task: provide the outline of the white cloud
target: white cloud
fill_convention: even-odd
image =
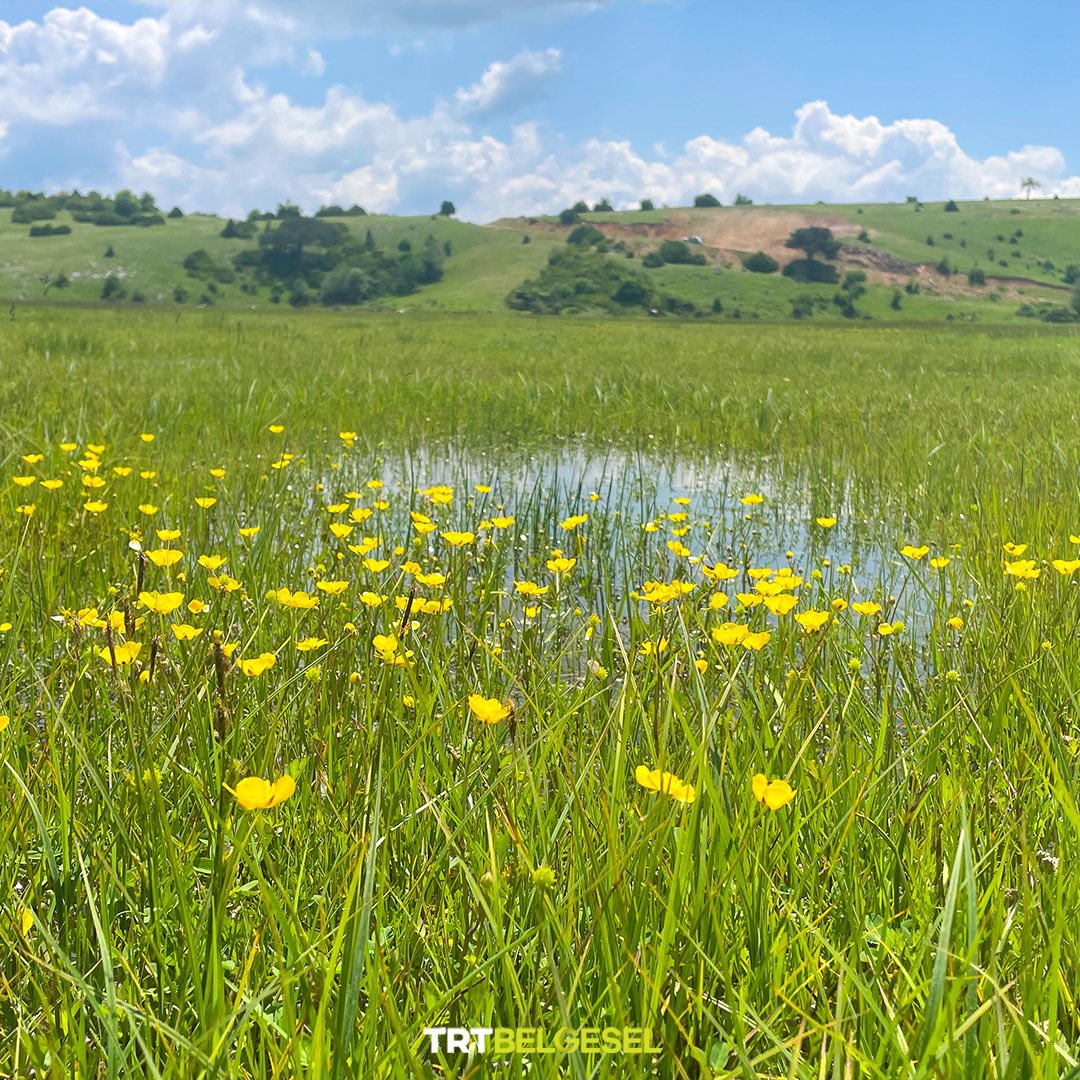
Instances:
[[[459,30],[509,19],[531,18],[550,21],[588,13],[606,6],[613,0],[514,0],[513,4],[504,0],[347,0],[304,0],[302,5],[293,0],[258,0],[244,7],[266,17],[288,22],[296,33],[303,35],[317,33],[321,35],[370,34],[424,29],[441,30]],[[219,17],[229,9],[242,7],[236,0],[142,0],[148,4],[189,18],[197,13]],[[295,17],[298,9],[302,9],[302,20]]]
[[[151,189],[164,203],[233,213],[292,199],[311,209],[323,201],[358,202],[372,210],[427,212],[449,197],[469,220],[556,211],[582,197],[591,203],[605,196],[622,208],[648,197],[658,204],[685,205],[705,190],[730,203],[740,191],[761,202],[859,201],[1017,195],[1021,176],[1039,177],[1043,194],[1080,195],[1080,176],[1070,175],[1062,153],[1053,147],[1025,146],[982,158],[969,155],[946,124],[925,118],[891,120],[834,113],[823,100],[797,108],[791,130],[780,134],[755,127],[736,140],[705,132],[676,147],[669,141],[640,149],[627,139],[590,139],[574,144],[524,110],[562,70],[560,49],[526,50],[489,64],[477,79],[411,116],[386,100],[372,100],[340,85],[324,88],[321,101],[303,104],[259,84],[253,71],[285,62],[313,79],[323,78],[325,65],[310,36],[341,5],[316,0],[300,9],[276,0],[167,0],[150,16],[127,23],[102,17],[88,9],[53,8],[38,21],[0,24],[0,139],[5,147],[30,144],[48,130],[96,121],[114,151],[110,162],[67,181],[83,187]],[[351,21],[363,12],[375,23],[411,18],[418,25],[464,25],[504,15],[502,0],[361,0],[347,9]],[[588,4],[550,4],[527,0],[528,10],[582,11]],[[516,111],[523,120],[508,129],[495,124]]]
[[[535,96],[540,86],[561,71],[561,50],[550,48],[542,51],[523,50],[507,61],[496,61],[489,65],[479,80],[467,88],[458,89],[455,95],[455,103],[460,113],[480,117],[504,110],[509,111]]]

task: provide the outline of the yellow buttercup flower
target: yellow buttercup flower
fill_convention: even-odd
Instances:
[[[161,549],[146,552],[148,559],[156,566],[160,568],[166,568],[174,565],[181,560],[183,556],[183,552],[173,549]]]
[[[764,605],[773,615],[780,616],[788,614],[796,605],[798,601],[796,597],[787,593],[764,598]]]
[[[452,546],[457,547],[466,546],[473,543],[475,539],[474,533],[467,531],[458,531],[448,530],[440,533],[443,539]]]
[[[135,661],[142,647],[142,643],[133,641],[120,644],[114,644],[111,650],[108,646],[97,650],[98,656],[107,662],[114,663],[118,666],[129,665]]]
[[[762,495],[758,493],[752,493],[741,497],[740,502],[745,506],[755,506],[763,504],[764,499]]]
[[[177,609],[183,601],[184,597],[182,593],[176,592],[162,593],[151,591],[144,591],[139,594],[139,601],[150,610],[160,615],[166,615]]]
[[[248,677],[256,677],[266,672],[276,664],[277,657],[274,653],[266,652],[256,657],[241,659],[239,665],[243,674]]]
[[[269,809],[282,803],[294,794],[296,787],[294,779],[287,774],[272,782],[259,777],[249,776],[239,781],[234,789],[225,785],[225,789],[233,795],[244,810]]]
[[[825,529],[830,529],[836,525],[838,519],[834,516],[826,516],[824,517],[817,517],[815,520],[817,525]]]
[[[795,797],[795,791],[785,779],[768,780],[765,775],[759,773],[754,775],[752,779],[752,792],[755,799],[773,811],[778,810],[789,803]]]
[[[852,611],[861,616],[873,616],[879,614],[882,609],[879,603],[872,601],[858,601],[851,604]]]
[[[1006,542],[1003,546],[1006,553],[1014,558],[1018,558],[1024,554],[1028,548],[1029,544],[1019,544],[1011,542]]]
[[[799,624],[806,633],[814,633],[820,631],[830,619],[831,615],[830,611],[819,611],[812,609],[806,612],[798,613],[793,617]]]
[[[495,698],[487,698],[475,693],[469,695],[468,702],[470,711],[480,722],[491,725],[495,724],[509,716],[512,711],[512,705],[508,702],[502,702]]]
[[[318,606],[318,598],[301,591],[293,592],[286,587],[282,587],[271,594],[282,605],[290,608],[307,610]]]
[[[203,629],[186,624],[172,624],[171,629],[176,639],[180,641],[184,641],[191,640],[203,633]]]
[[[563,520],[560,524],[561,528],[567,531],[572,531],[588,521],[589,514],[580,514],[571,516]]]
[[[559,575],[570,572],[578,562],[576,558],[557,557],[546,561],[547,569],[554,574]]]
[[[317,637],[308,637],[296,643],[296,649],[301,652],[307,652],[325,646],[329,643],[326,639],[322,639]]]
[[[332,596],[340,595],[348,589],[349,585],[349,581],[339,580],[327,580],[316,582],[316,588],[325,593]]]
[[[683,781],[675,774],[657,769],[650,770],[646,765],[639,765],[635,771],[635,779],[640,786],[651,792],[662,792],[679,802],[686,804],[692,804],[696,799],[696,792],[693,786]]]
[[[1038,578],[1041,572],[1034,560],[1018,559],[1004,564],[1004,571],[1005,575],[1014,577],[1025,580],[1033,580]]]
[[[900,554],[913,560],[920,560],[928,554],[929,550],[929,546],[914,546],[909,544],[903,546],[900,550]]]

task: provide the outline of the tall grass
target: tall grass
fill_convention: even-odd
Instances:
[[[13,1075],[200,1076],[1065,1077],[1077,1071],[1078,779],[1076,541],[1079,523],[1074,387],[1080,351],[1075,338],[477,321],[34,315],[5,326],[0,369],[0,426],[7,480],[0,545],[0,712],[11,720],[0,734],[0,1069]],[[653,1056],[430,1056],[422,1028],[434,1026],[649,1027],[662,1050]],[[245,811],[230,791],[242,777],[288,774],[297,793],[274,809]],[[775,617],[753,600],[757,567],[801,577],[795,611]],[[691,804],[639,785],[637,766],[671,772],[696,789]],[[795,799],[773,812],[752,796],[755,773],[790,782]],[[469,711],[470,694],[514,703],[504,720],[484,725]],[[772,635],[760,651],[720,643],[729,622]],[[185,604],[163,616],[140,603],[139,591],[182,592]],[[642,600],[645,581],[694,584],[679,600]],[[313,593],[317,608],[290,608],[269,594],[283,587]],[[372,638],[395,634],[404,665],[381,660]],[[249,678],[235,662],[270,652],[275,666]],[[823,629],[808,633],[795,615],[828,611]],[[143,643],[135,664],[114,662],[128,639]],[[184,556],[169,568],[144,556],[170,547]],[[555,548],[577,563],[559,575],[547,568]],[[528,579],[549,591],[531,599],[513,586]],[[447,579],[423,585],[408,560]],[[440,536],[450,529],[477,534],[459,547]],[[228,560],[215,572],[195,561],[208,553]],[[452,485],[449,504],[425,488]],[[413,512],[438,525],[422,535]],[[178,641],[181,621],[202,633]]]

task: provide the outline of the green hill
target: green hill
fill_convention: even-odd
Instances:
[[[830,320],[1022,322],[1036,316],[1064,317],[1080,274],[1080,200],[1037,199],[994,202],[935,203],[693,208],[581,214],[603,236],[588,258],[607,259],[605,279],[628,278],[640,284],[659,311],[728,319],[790,319]],[[207,304],[227,308],[263,308],[290,302],[289,288],[249,274],[230,275],[238,253],[256,259],[261,231],[281,223],[256,221],[254,237],[223,239],[224,218],[200,214],[171,218],[147,228],[106,226],[77,221],[65,210],[45,222],[13,222],[11,208],[0,208],[0,298],[10,302],[100,303],[105,280],[115,277],[124,302]],[[599,303],[588,287],[588,260],[563,266],[577,277],[562,283],[546,268],[553,253],[566,251],[570,228],[554,217],[504,219],[481,227],[447,218],[367,215],[320,219],[342,225],[355,246],[368,237],[389,256],[435,243],[441,253],[441,278],[405,295],[381,295],[366,306],[386,309],[500,312],[527,280],[566,296],[563,311],[621,310],[618,305]],[[783,266],[800,256],[784,245],[794,228],[828,227],[842,245],[835,261],[838,284],[803,283],[776,273],[752,273],[743,268],[743,258],[761,251]],[[695,264],[648,266],[664,242],[686,240]],[[221,273],[191,275],[184,267],[184,259],[201,248]],[[66,228],[65,234],[30,236],[31,228]],[[848,274],[865,279],[840,288]]]

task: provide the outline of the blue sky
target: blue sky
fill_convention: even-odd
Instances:
[[[90,0],[78,7],[4,0],[0,4],[0,187],[150,189],[164,203],[236,214],[291,198],[309,208],[334,200],[397,213],[429,212],[448,196],[470,220],[557,210],[581,197],[634,206],[640,197],[679,206],[706,189],[728,202],[741,190],[759,202],[1013,196],[1025,174],[1040,178],[1044,194],[1080,195],[1080,129],[1070,113],[1080,54],[1080,5],[1071,0],[877,3],[701,0],[305,0]]]

